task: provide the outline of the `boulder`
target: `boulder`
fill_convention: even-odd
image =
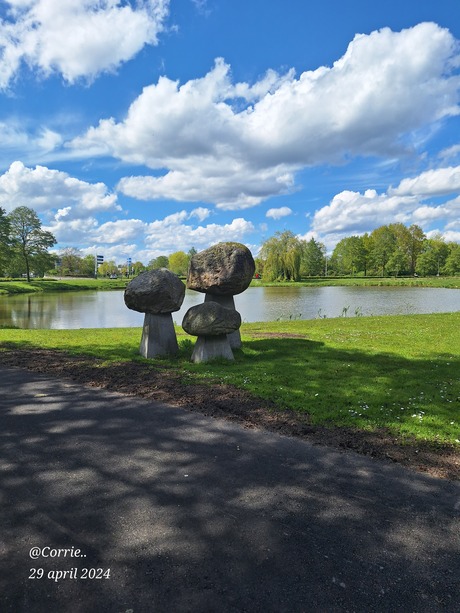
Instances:
[[[196,336],[218,336],[230,334],[239,328],[241,324],[241,317],[237,310],[226,308],[215,302],[208,301],[201,304],[191,307],[186,313],[183,319],[182,327],[188,334]]]
[[[217,303],[223,307],[231,310],[235,310],[235,301],[233,296],[210,294],[205,294],[205,303],[212,301]],[[230,343],[230,347],[233,349],[238,349],[242,347],[241,335],[239,329],[236,330],[228,334],[228,339]]]
[[[240,243],[230,242],[222,242],[194,255],[191,259],[188,272],[187,287],[200,292],[218,295],[236,295],[247,289],[253,277],[255,270],[255,262],[249,249]]]
[[[179,310],[184,299],[185,293],[185,286],[178,276],[165,268],[161,268],[143,272],[133,279],[127,286],[124,294],[124,298],[126,306],[131,309],[140,312],[154,314],[160,314],[171,313]]]

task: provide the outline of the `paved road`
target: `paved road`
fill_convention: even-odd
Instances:
[[[177,409],[19,370],[0,368],[1,526],[0,611],[5,612],[174,612],[405,612],[460,611],[460,485],[423,476],[396,466],[260,431],[245,430],[237,425]],[[45,556],[32,561],[28,553],[32,547],[45,548]],[[110,578],[86,569],[110,569]],[[74,557],[78,548],[85,557]],[[103,578],[88,578],[95,573]]]

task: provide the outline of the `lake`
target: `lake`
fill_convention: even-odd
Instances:
[[[273,321],[280,319],[314,319],[318,317],[338,317],[345,314],[349,317],[360,315],[410,314],[460,311],[460,289],[393,287],[251,287],[242,294],[235,296],[235,302],[244,322]],[[139,327],[143,321],[143,314],[131,311],[124,304],[123,291],[86,291],[80,292],[42,293],[0,297],[0,325],[25,328],[64,329],[82,328]],[[174,321],[180,324],[187,309],[204,301],[204,294],[188,290],[181,310],[173,314]]]

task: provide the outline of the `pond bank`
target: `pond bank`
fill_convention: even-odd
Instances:
[[[312,278],[297,282],[273,282],[267,283],[260,280],[253,280],[250,287],[318,287],[349,286],[366,287],[381,286],[445,288],[460,289],[460,277],[415,277],[399,278],[389,277],[385,278],[375,277]],[[46,292],[75,291],[124,289],[129,281],[128,279],[93,279],[89,278],[79,279],[61,279],[47,278],[45,279],[33,279],[29,283],[23,280],[0,280],[0,295],[9,295],[25,293]]]
[[[124,289],[129,281],[125,279],[94,279],[88,278],[74,279],[55,279],[48,278],[44,279],[33,279],[29,282],[22,280],[0,280],[0,295],[11,295],[43,292],[47,293],[52,292],[83,291],[93,290],[103,290]]]

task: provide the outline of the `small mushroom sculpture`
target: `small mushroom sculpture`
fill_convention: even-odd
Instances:
[[[191,358],[193,362],[207,362],[213,359],[222,358],[229,360],[234,360],[234,358],[228,335],[238,330],[241,324],[241,316],[236,310],[223,307],[216,302],[208,301],[192,307],[186,312],[182,324],[183,329],[189,334],[198,337]]]
[[[143,272],[132,280],[127,286],[124,295],[125,304],[129,308],[136,311],[145,313],[142,336],[140,346],[140,353],[143,357],[148,358],[159,356],[175,355],[178,351],[178,344],[171,313],[180,310],[185,294],[185,286],[178,276],[165,268],[161,268]]]
[[[196,254],[191,258],[187,280],[187,288],[207,294],[204,302],[210,301],[219,303],[223,307],[235,310],[234,295],[239,294],[246,290],[252,280],[255,270],[255,262],[249,249],[244,244],[233,242],[222,242]],[[241,338],[239,328],[230,334],[229,338],[231,347],[236,348],[241,347]]]

